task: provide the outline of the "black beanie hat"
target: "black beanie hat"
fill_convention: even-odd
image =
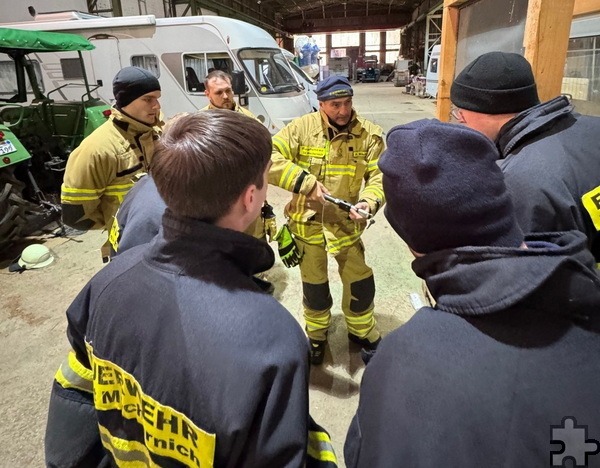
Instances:
[[[499,114],[518,113],[540,103],[532,70],[528,61],[520,55],[514,53],[490,52],[480,56],[465,67],[455,79],[451,87],[450,97],[453,104],[460,108],[486,114]]]
[[[158,79],[150,72],[142,68],[132,66],[121,69],[116,75],[113,80],[113,93],[116,100],[116,107],[121,109],[129,104],[136,99],[148,93],[161,89]]]
[[[414,251],[425,254],[440,250],[468,246],[519,247],[525,239],[516,219],[514,208],[505,184],[503,175],[496,162],[499,156],[497,150],[491,141],[481,133],[463,126],[427,119],[394,127],[387,136],[387,149],[379,159],[379,166],[383,174],[383,186],[387,203],[384,212],[391,226]]]

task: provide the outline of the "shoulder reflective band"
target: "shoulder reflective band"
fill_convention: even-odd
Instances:
[[[93,374],[92,370],[88,369],[78,361],[74,351],[70,351],[67,359],[63,362],[55,375],[55,380],[64,388],[72,388],[87,392],[92,393],[93,389],[92,378],[93,380]]]

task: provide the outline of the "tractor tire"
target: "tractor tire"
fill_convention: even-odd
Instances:
[[[12,172],[4,171],[0,175],[0,252],[1,252],[19,238],[29,234],[29,224],[31,216],[38,216],[43,215],[43,208],[22,198],[21,196],[23,184],[15,178]]]

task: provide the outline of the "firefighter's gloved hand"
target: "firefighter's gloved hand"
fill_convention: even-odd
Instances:
[[[300,253],[287,224],[284,224],[274,238],[278,243],[278,251],[281,259],[284,265],[289,268],[299,265],[301,257]]]
[[[271,242],[276,239],[277,233],[277,228],[276,217],[273,210],[273,208],[266,200],[261,210],[261,217],[263,218],[265,235],[268,236],[268,242]]]

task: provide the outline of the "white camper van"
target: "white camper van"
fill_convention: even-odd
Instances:
[[[100,85],[96,93],[107,102],[114,102],[112,91],[112,79],[121,68],[132,65],[148,69],[158,77],[162,92],[161,104],[166,117],[182,112],[193,112],[206,106],[208,101],[204,94],[204,78],[211,69],[220,69],[230,73],[236,70],[244,71],[246,79],[246,92],[241,101],[274,134],[293,119],[311,111],[306,91],[299,86],[294,74],[274,39],[262,29],[238,20],[215,16],[201,16],[157,19],[154,15],[107,18],[73,12],[36,15],[35,21],[9,24],[12,28],[77,33],[90,40],[97,47],[94,51],[83,53],[87,69],[93,74],[87,79]],[[58,92],[65,98],[79,98],[83,92],[75,84],[82,75],[81,69],[58,53],[38,58],[45,87],[54,89],[64,85]]]
[[[440,59],[441,45],[434,45],[432,51],[427,67],[426,76],[426,94],[432,98],[437,99],[439,76],[438,78],[439,70],[439,63]]]

